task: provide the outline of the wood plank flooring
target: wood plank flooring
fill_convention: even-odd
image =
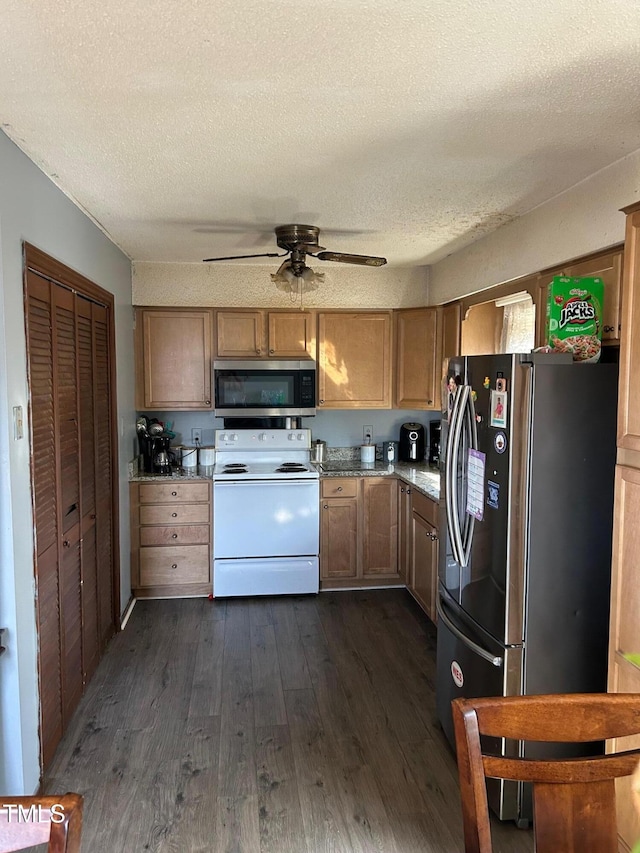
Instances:
[[[311,596],[226,600],[187,599],[137,602],[127,628],[113,640],[59,748],[45,780],[45,793],[80,792],[85,798],[83,848],[88,853],[170,853],[457,853],[463,849],[456,764],[435,717],[435,628],[403,589],[329,593]],[[531,853],[533,833],[494,821],[494,843],[497,853]]]

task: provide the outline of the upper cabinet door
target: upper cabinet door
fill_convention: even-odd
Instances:
[[[332,409],[363,408],[391,408],[391,327],[392,315],[390,311],[353,313],[343,312],[321,312],[318,316],[318,408]]]
[[[219,357],[230,357],[239,358],[262,357],[266,355],[266,348],[264,338],[264,312],[259,310],[251,311],[233,311],[225,310],[217,312],[217,353]]]
[[[273,358],[316,358],[315,314],[299,312],[268,312],[268,338],[269,342],[268,355]]]
[[[623,252],[618,251],[599,256],[596,258],[565,267],[564,275],[571,277],[601,277],[604,283],[604,297],[602,327],[602,340],[618,342],[620,337],[621,319],[621,291]]]
[[[635,205],[625,210],[627,212],[621,321],[620,369],[618,413],[618,446],[629,450],[640,451],[640,396],[637,392],[636,373],[640,367],[640,205]],[[639,457],[627,463],[640,467]]]
[[[437,408],[436,393],[436,343],[437,309],[433,308],[402,309],[395,313],[396,321],[396,395],[395,404],[397,408],[418,409],[430,409]]]
[[[172,310],[138,309],[136,313],[136,344],[137,348],[136,405],[139,410],[212,410],[211,374],[212,313],[208,310]]]

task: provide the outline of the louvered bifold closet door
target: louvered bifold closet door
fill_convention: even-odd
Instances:
[[[111,398],[111,352],[107,308],[94,304],[92,311],[94,354],[94,410],[96,422],[96,536],[98,615],[99,637],[103,648],[115,632],[113,573],[115,532],[114,527],[112,492],[115,487],[111,462],[113,457],[111,415],[114,404]]]
[[[62,544],[60,555],[60,592],[62,635],[62,673],[64,722],[67,722],[80,700],[83,690],[82,645],[80,486],[80,456],[76,326],[74,293],[63,288],[52,285],[53,318],[54,374],[56,380],[55,427],[58,448],[59,510]]]
[[[94,389],[97,378],[94,355],[93,310],[99,308],[90,301],[76,294],[76,308],[79,420],[81,507],[81,575],[83,683],[87,683],[95,672],[101,653],[98,613],[98,571],[96,550],[96,464],[97,444]],[[110,583],[111,573],[110,566],[105,568]]]
[[[32,458],[36,559],[36,585],[39,651],[41,746],[44,764],[49,762],[62,735],[63,728],[61,642],[58,561],[59,537],[57,481],[57,458],[55,434],[53,345],[50,283],[29,271],[27,275],[27,303],[26,307],[29,349],[29,376],[31,403],[32,444],[37,449]]]

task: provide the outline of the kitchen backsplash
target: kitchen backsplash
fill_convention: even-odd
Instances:
[[[418,410],[377,410],[351,410],[318,412],[314,417],[302,418],[302,427],[312,429],[312,440],[319,439],[326,441],[328,447],[354,447],[363,444],[363,428],[370,425],[373,429],[373,443],[378,444],[390,440],[398,441],[401,424],[411,421],[423,424],[427,429],[430,421],[439,419],[439,412]],[[213,413],[191,412],[148,412],[148,417],[154,417],[163,422],[170,421],[177,438],[171,443],[193,445],[192,429],[202,429],[201,446],[214,445],[214,429],[223,429],[223,419],[214,417]],[[137,448],[133,448],[133,455],[137,454]]]

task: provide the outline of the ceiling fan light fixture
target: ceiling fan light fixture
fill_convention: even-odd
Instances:
[[[291,294],[304,293],[318,289],[319,284],[323,283],[325,274],[315,272],[309,267],[305,266],[296,274],[292,268],[291,262],[288,260],[283,263],[275,274],[271,273],[271,279],[278,289]]]

